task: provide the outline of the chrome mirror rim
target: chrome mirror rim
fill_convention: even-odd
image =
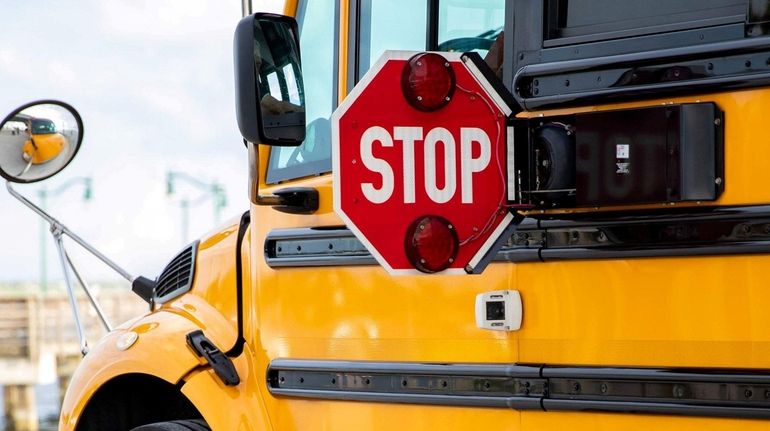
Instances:
[[[77,142],[69,160],[61,166],[61,168],[43,177],[31,179],[22,179],[9,174],[0,167],[0,176],[6,180],[14,183],[25,184],[37,182],[47,179],[57,174],[67,167],[75,157],[79,150],[83,139],[84,132],[83,121],[78,111],[68,103],[53,99],[43,99],[30,102],[23,105],[14,110],[4,118],[0,124],[0,129],[13,118],[24,110],[34,106],[46,104],[59,106],[64,108],[72,114],[75,119],[79,132]]]

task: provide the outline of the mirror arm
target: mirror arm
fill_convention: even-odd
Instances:
[[[64,255],[71,271],[83,289],[103,326],[107,332],[111,332],[113,328],[112,327],[96,299],[93,295],[90,287],[80,274],[68,253],[64,249]]]
[[[247,146],[249,158],[249,179],[250,183],[249,188],[249,194],[250,200],[254,205],[267,206],[283,205],[283,199],[281,196],[273,195],[259,195],[259,149],[257,144],[244,140],[244,142]]]
[[[136,278],[122,268],[93,247],[57,220],[15,190],[10,182],[6,181],[6,187],[9,193],[14,197],[32,210],[45,220],[56,230],[60,230],[62,234],[66,235],[108,266],[129,282],[132,282]]]
[[[80,345],[80,353],[84,356],[89,352],[85,331],[78,308],[70,273],[70,267],[67,266],[67,257],[61,236],[62,232],[58,230],[52,231],[60,260],[67,290],[68,295],[74,318],[78,337]]]

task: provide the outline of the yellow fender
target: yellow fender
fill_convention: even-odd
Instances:
[[[64,431],[75,430],[82,421],[90,422],[97,420],[88,415],[105,415],[104,408],[96,405],[109,398],[109,409],[131,410],[131,406],[121,406],[119,401],[103,395],[112,384],[120,380],[123,389],[127,383],[136,390],[139,397],[148,391],[146,383],[150,381],[171,389],[185,402],[190,402],[209,424],[212,430],[269,429],[269,421],[259,389],[259,383],[264,380],[264,369],[260,375],[248,358],[252,356],[247,347],[237,358],[232,359],[240,378],[238,386],[225,386],[204,359],[199,357],[187,344],[186,335],[200,329],[221,351],[227,351],[234,345],[238,335],[234,313],[237,309],[234,302],[235,272],[235,249],[238,223],[230,224],[202,239],[198,248],[196,271],[192,290],[144,316],[121,325],[98,342],[85,357],[73,376],[63,402],[59,430]]]

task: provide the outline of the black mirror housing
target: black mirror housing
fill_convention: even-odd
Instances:
[[[236,27],[234,39],[234,62],[237,123],[242,136],[249,142],[281,146],[298,146],[305,140],[305,101],[299,47],[298,27],[295,18],[280,15],[265,13],[258,13],[243,18]]]

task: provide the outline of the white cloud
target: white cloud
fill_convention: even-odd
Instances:
[[[240,2],[221,2],[206,0],[114,0],[108,2],[93,0],[91,4],[99,10],[101,32],[109,37],[128,39],[135,42],[154,40],[185,42],[196,39],[214,29],[232,30],[232,23],[237,22],[240,12]]]
[[[49,211],[131,273],[153,277],[182,246],[178,198],[193,191],[181,188],[175,199],[165,195],[165,175],[168,170],[185,171],[206,181],[219,181],[227,191],[229,205],[223,213],[223,219],[240,213],[248,207],[246,192],[246,155],[235,123],[232,62],[232,33],[240,17],[240,0],[172,0],[55,2],[30,0],[6,5],[0,19],[4,40],[0,52],[0,78],[4,93],[0,105],[0,117],[31,99],[55,98],[69,102],[81,112],[85,126],[84,143],[76,159],[62,173],[44,183],[17,187],[36,202],[40,188],[52,190],[74,177],[85,176],[93,178],[93,202],[82,202],[82,189],[76,186],[49,200]],[[0,189],[0,281],[37,280],[39,271],[40,223],[35,215]],[[190,219],[190,237],[200,236],[215,226],[212,207],[208,201],[193,209]],[[107,268],[84,256],[71,247],[87,278],[117,278]],[[61,277],[50,236],[46,236],[50,279]]]

